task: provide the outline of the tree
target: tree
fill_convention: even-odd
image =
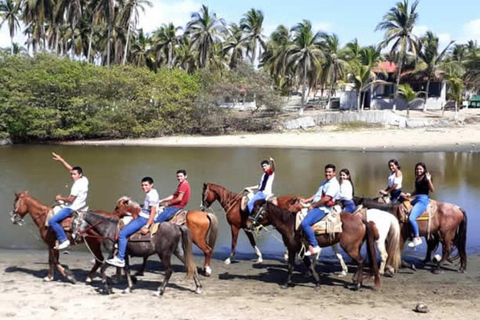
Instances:
[[[266,45],[265,46],[264,36],[262,35],[263,29],[264,14],[260,11],[252,8],[246,13],[240,21],[240,27],[246,34],[246,41],[248,42],[247,49],[247,55],[250,54],[251,62],[254,66],[257,55],[257,50],[260,57]]]
[[[423,36],[417,44],[417,50],[418,57],[421,62],[416,69],[424,73],[427,78],[427,83],[425,91],[425,102],[423,107],[423,111],[426,111],[426,108],[431,80],[435,78],[436,71],[438,70],[438,65],[444,58],[450,46],[454,41],[450,41],[450,42],[440,53],[438,50],[439,42],[439,38],[435,36],[432,32],[428,31],[425,36]]]
[[[419,96],[422,92],[415,92],[411,87],[409,84],[400,84],[398,88],[398,90],[399,96],[403,98],[406,103],[407,107],[407,118],[409,117],[409,113],[411,104],[418,99],[420,99]]]
[[[416,11],[419,1],[415,0],[411,6],[409,6],[409,0],[403,0],[402,2],[397,2],[395,7],[391,8],[383,17],[383,21],[378,24],[375,31],[380,30],[385,31],[384,39],[381,44],[382,47],[385,47],[392,43],[391,52],[399,51],[397,86],[399,85],[403,65],[407,52],[410,52],[416,55],[416,45],[417,38],[413,33],[413,29],[418,19],[418,13]],[[395,110],[395,106],[394,104],[393,110]]]
[[[14,43],[13,41],[15,34],[20,27],[19,21],[22,9],[22,0],[3,0],[0,4],[0,17],[2,20],[0,24],[0,29],[5,23],[8,25],[9,33],[11,41],[11,54],[14,55]]]
[[[232,23],[227,31],[228,36],[227,37],[223,47],[223,51],[224,55],[230,54],[230,60],[229,65],[230,69],[235,69],[239,60],[242,61],[243,57],[246,47],[246,39],[244,36],[243,30],[236,24]]]
[[[458,77],[454,75],[450,75],[448,76],[447,77],[447,83],[449,87],[448,91],[450,98],[450,99],[455,101],[455,118],[459,117],[458,116],[458,105],[462,103],[462,97],[464,85],[463,86],[463,81]]]
[[[209,57],[212,53],[214,42],[221,42],[221,35],[224,30],[225,23],[223,19],[217,18],[216,14],[211,14],[208,7],[203,5],[199,12],[193,13],[191,17],[193,19],[187,25],[187,32],[190,37],[191,35],[192,43],[198,52],[198,64],[199,68],[203,68],[208,64]]]
[[[125,65],[128,51],[130,36],[131,29],[135,30],[137,23],[139,19],[139,8],[143,12],[145,12],[145,6],[152,7],[152,3],[148,0],[129,0],[125,6],[123,12],[124,19],[127,23],[127,29],[126,46],[125,44],[123,59],[122,64]]]
[[[181,37],[176,34],[183,28],[179,27],[175,27],[173,23],[169,23],[168,25],[164,25],[156,30],[153,34],[154,49],[157,55],[157,61],[163,53],[167,66],[170,69],[174,67],[175,59],[175,48],[179,45]]]
[[[306,97],[307,77],[308,72],[314,71],[320,67],[320,60],[323,56],[321,49],[320,39],[321,35],[320,33],[313,33],[311,23],[307,20],[305,20],[292,28],[293,35],[293,44],[291,44],[287,50],[286,56],[287,60],[287,67],[291,67],[300,75],[302,86],[302,93],[301,106],[299,114],[303,115],[305,100]]]

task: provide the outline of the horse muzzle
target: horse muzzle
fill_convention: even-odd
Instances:
[[[13,212],[10,212],[11,219],[12,223],[16,225],[23,226],[25,221],[24,220],[19,214],[12,211]]]

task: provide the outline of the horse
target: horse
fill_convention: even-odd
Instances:
[[[357,271],[353,277],[354,289],[359,289],[363,283],[363,268],[364,260],[360,252],[362,244],[366,238],[368,257],[372,263],[372,267],[375,287],[381,287],[381,282],[378,267],[375,262],[376,260],[374,244],[375,236],[378,232],[374,223],[365,221],[359,215],[355,215],[344,213],[340,214],[343,228],[343,232],[334,234],[334,237],[327,234],[316,235],[320,247],[324,247],[339,243],[346,253],[354,260],[357,265]],[[300,251],[304,249],[301,232],[295,231],[296,214],[278,207],[273,204],[260,199],[254,206],[254,211],[259,219],[264,223],[269,223],[273,225],[282,236],[284,243],[288,250],[289,259],[288,264],[288,275],[286,283],[282,287],[286,288],[292,286],[292,275],[296,256]],[[313,274],[316,289],[320,288],[320,279],[312,263],[308,257],[303,256],[303,261]],[[247,222],[247,227],[251,229],[256,226],[259,222],[249,218]]]
[[[218,218],[212,213],[195,210],[189,210],[187,214],[185,224],[190,230],[193,243],[204,252],[205,261],[204,262],[203,274],[208,277],[212,275],[211,262],[211,256],[212,256],[216,241],[218,232]],[[147,259],[144,259],[142,266],[137,275],[143,275],[146,268]]]
[[[459,272],[465,272],[467,265],[466,240],[467,236],[467,216],[465,210],[456,205],[445,202],[436,202],[436,211],[432,216],[430,220],[417,220],[420,232],[420,236],[424,236],[427,240],[427,251],[426,256],[423,262],[426,263],[431,261],[431,254],[438,248],[438,244],[442,243],[442,258],[435,263],[435,273],[446,260],[450,259],[450,255],[454,247],[456,247],[459,255],[455,258],[460,258]],[[402,249],[407,238],[409,238],[412,232],[407,213],[401,209],[401,204],[386,204],[380,203],[375,199],[354,197],[355,204],[361,204],[365,207],[370,208],[375,208],[392,213],[399,220],[401,231],[401,240],[400,244]]]
[[[232,259],[234,257],[240,229],[245,229],[247,226],[247,221],[248,213],[241,211],[241,200],[244,195],[232,192],[219,185],[211,183],[203,183],[202,200],[202,210],[207,210],[216,199],[220,203],[226,213],[227,222],[230,224],[232,239],[231,252],[229,256],[225,261],[225,264],[230,264]],[[275,198],[280,207],[291,207],[298,206],[299,200],[301,198],[294,196],[286,196]],[[253,233],[249,232],[245,232],[249,241],[257,256],[257,263],[261,263],[263,260],[262,254],[257,245]]]
[[[150,241],[136,242],[128,241],[125,271],[128,286],[123,292],[130,293],[133,289],[133,282],[130,275],[129,256],[143,257],[144,261],[150,256],[157,253],[165,269],[165,276],[163,281],[158,289],[157,295],[162,296],[173,272],[171,261],[172,254],[178,257],[180,261],[184,264],[187,270],[187,278],[193,278],[196,286],[195,292],[199,294],[202,292],[202,286],[198,278],[197,269],[193,259],[192,246],[190,231],[186,226],[180,226],[166,222],[160,224],[156,233],[151,237]],[[116,240],[116,236],[119,219],[115,217],[106,217],[92,212],[88,212],[83,215],[83,223],[80,229],[82,233],[88,230],[92,230],[101,237],[103,245],[109,253],[109,258],[113,257]],[[120,213],[120,216],[128,213],[137,214],[140,212],[141,208],[138,204],[124,197],[117,201],[116,213]],[[111,293],[105,272],[109,264],[105,263],[101,267],[102,279],[102,293],[107,294]]]
[[[14,209],[11,214],[13,224],[22,225],[25,215],[30,214],[34,222],[38,227],[42,240],[47,244],[49,256],[49,270],[47,275],[44,279],[45,282],[53,281],[55,268],[69,281],[75,284],[76,280],[73,274],[62,266],[59,261],[59,251],[54,249],[56,241],[55,233],[46,225],[47,217],[52,208],[43,204],[39,201],[31,196],[28,191],[15,193],[15,199],[13,203]],[[101,249],[101,240],[95,237],[85,238],[85,243],[95,257],[95,263],[86,278],[87,283],[91,283],[97,269],[102,265],[103,257]],[[77,238],[73,240],[72,231],[66,231],[66,234],[71,243],[79,243],[82,239]],[[108,212],[96,211],[99,215],[108,216]]]

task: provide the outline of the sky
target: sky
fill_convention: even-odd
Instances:
[[[264,14],[264,33],[267,37],[280,23],[290,28],[305,19],[311,22],[315,31],[321,31],[338,34],[342,45],[356,38],[361,45],[375,44],[381,41],[384,33],[380,31],[375,32],[376,25],[381,21],[383,16],[398,1],[392,0],[296,0],[292,1],[284,0],[245,0],[241,1],[217,0],[150,0],[154,6],[146,9],[145,15],[141,13],[139,27],[150,33],[163,24],[172,22],[176,25],[185,26],[190,19],[191,13],[199,10],[202,4],[208,6],[210,11],[225,19],[227,23],[238,22],[245,13],[252,8],[261,10]],[[414,33],[421,36],[428,30],[433,31],[440,39],[441,49],[453,39],[457,43],[464,43],[470,40],[477,40],[480,44],[480,0],[421,0],[418,7],[419,17]],[[0,29],[0,47],[10,46],[10,39],[6,24]],[[22,44],[26,39],[20,35],[13,40]]]

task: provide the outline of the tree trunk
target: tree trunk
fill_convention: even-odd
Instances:
[[[9,37],[11,38],[11,54],[13,57],[14,53],[14,45],[13,36]]]
[[[361,104],[362,100],[361,97],[361,92],[358,88],[357,93],[357,110],[360,111],[361,109]]]
[[[301,107],[299,113],[300,116],[302,116],[304,111],[305,98],[306,84],[307,71],[306,66],[304,66],[303,75],[302,88],[302,92]]]
[[[426,87],[425,100],[423,108],[423,112],[426,112],[427,108],[428,95],[429,91],[430,83],[431,82],[430,78],[428,78]]]
[[[71,60],[73,60],[75,56],[75,34],[74,36],[75,28],[73,22],[71,26],[72,31],[71,40]]]
[[[59,30],[59,26],[57,23],[55,26],[55,52],[58,58],[59,54],[59,47],[58,49],[59,41],[60,32]]]
[[[130,32],[132,21],[133,14],[131,13],[130,17],[129,18],[127,34],[126,44],[124,52],[123,60],[122,65],[125,65],[126,61],[127,54],[128,50],[130,34]],[[134,10],[134,8],[132,8],[132,13]]]
[[[106,62],[107,66],[110,66],[110,52],[111,46],[110,42],[111,32],[111,28],[112,28],[110,19],[109,18],[108,27],[107,44],[107,57]]]
[[[393,105],[392,111],[395,112],[396,110],[396,106],[398,99],[398,88],[400,83],[400,79],[403,62],[403,56],[404,54],[402,53],[401,57],[400,57],[398,74],[396,84],[396,89],[394,97],[395,97],[395,101]]]
[[[89,39],[89,43],[87,57],[87,62],[90,62],[91,50],[92,46],[93,32],[93,25],[92,23],[91,28]]]

